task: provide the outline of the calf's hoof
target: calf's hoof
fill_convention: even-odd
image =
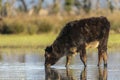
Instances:
[[[97,66],[100,67],[99,63]]]
[[[84,65],[85,69],[87,66],[88,65]]]
[[[67,68],[70,66],[66,65],[64,66]]]
[[[107,67],[107,64],[104,64],[104,67]]]

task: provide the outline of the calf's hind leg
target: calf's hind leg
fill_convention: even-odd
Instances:
[[[98,65],[99,67],[103,59],[103,56],[101,52],[98,52]]]
[[[103,55],[104,66],[107,67],[107,60],[108,56],[107,58],[107,52],[104,52]]]
[[[107,48],[101,48],[103,49],[99,48],[98,49],[98,66],[100,66],[102,59],[104,62],[104,67],[107,67],[107,57],[108,59],[107,54]]]

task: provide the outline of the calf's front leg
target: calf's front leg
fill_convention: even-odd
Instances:
[[[86,64],[87,59],[86,54],[80,54],[80,58],[84,65],[84,67],[88,66]]]
[[[68,67],[70,63],[72,56],[66,56],[66,63],[65,67]]]
[[[80,52],[80,58],[84,65],[84,67],[88,66],[86,64],[87,61],[86,50],[84,47]]]

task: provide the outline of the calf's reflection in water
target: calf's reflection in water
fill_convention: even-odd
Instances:
[[[86,68],[84,68],[80,75],[80,80],[87,80],[87,73]]]
[[[87,69],[85,68],[79,73],[80,77],[79,75],[78,77],[78,73],[74,73],[75,71],[79,71],[77,70],[74,71],[74,69],[72,69],[67,68],[65,71],[65,69],[59,70],[54,69],[56,68],[45,68],[45,80],[87,80]],[[91,80],[94,79],[94,80],[107,80],[107,68],[103,68],[102,70],[102,68],[98,68],[98,75],[97,79],[95,79],[95,77],[97,74],[96,75],[92,75],[92,76]]]
[[[65,74],[63,73],[58,72],[56,69],[52,68],[45,68],[45,80],[78,80],[74,78],[70,69],[66,69]]]
[[[73,76],[73,73],[71,69],[66,69],[66,70],[63,70],[63,71],[61,70],[60,72],[57,70],[53,68],[45,68],[45,80],[77,80],[77,78],[75,76]],[[66,72],[64,73],[64,71]],[[62,71],[62,72],[61,71]],[[61,72],[61,73],[60,72]]]
[[[99,79],[97,80],[107,80],[108,74],[107,68],[103,68],[103,69],[99,67],[98,69],[99,75]]]

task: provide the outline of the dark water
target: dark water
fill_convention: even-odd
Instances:
[[[1,53],[0,56],[0,80],[120,80],[120,52],[109,52],[108,68],[104,68],[102,65],[99,69],[97,66],[97,53],[95,52],[96,53],[87,54],[88,58],[87,64],[87,68],[84,68],[83,64],[82,63],[79,58],[79,55],[75,56],[72,61],[69,69],[67,69],[64,67],[65,63],[65,57],[64,57],[55,65],[48,69],[45,69],[44,66],[44,56],[40,55],[41,54],[36,52],[34,53],[28,53],[22,54],[24,53],[19,53],[15,52],[17,53]]]

